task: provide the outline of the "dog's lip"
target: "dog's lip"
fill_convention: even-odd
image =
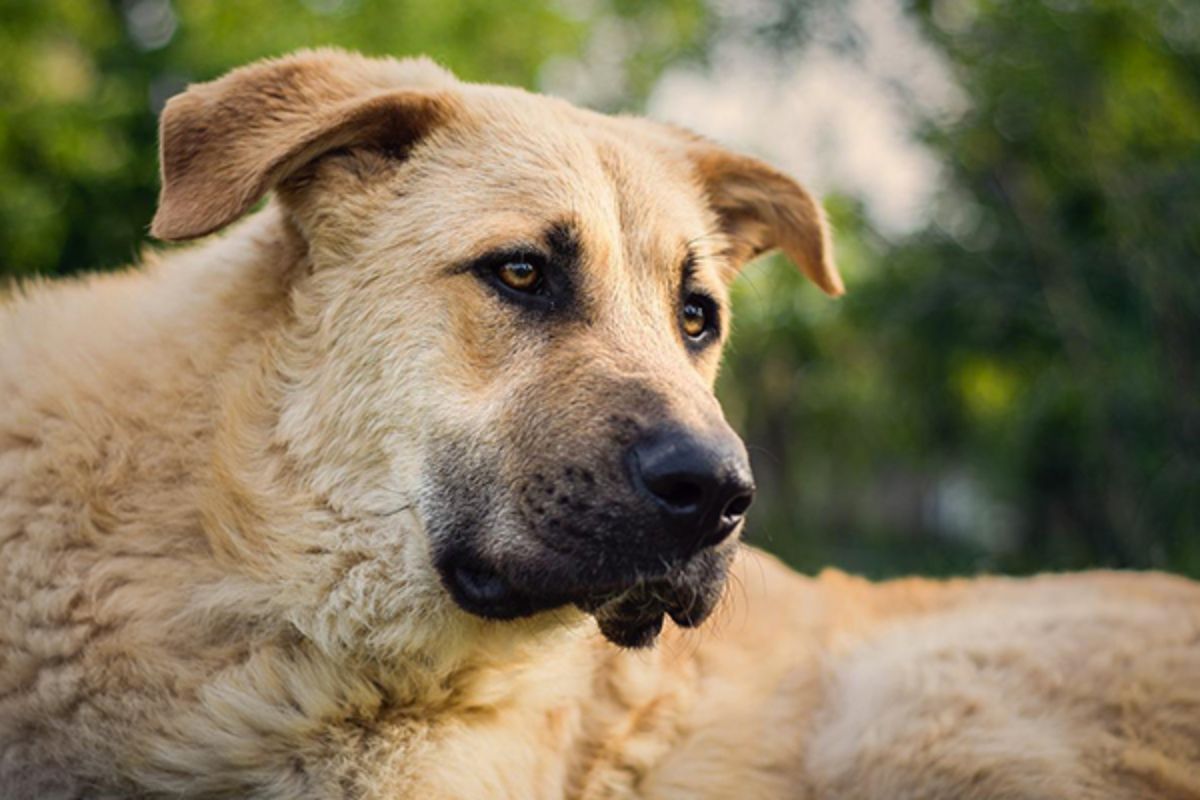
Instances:
[[[571,592],[555,592],[533,591],[520,588],[500,571],[475,558],[454,558],[441,566],[443,582],[456,602],[468,612],[488,619],[505,620],[530,615],[541,611],[572,604],[589,613],[611,604],[631,591],[638,583],[637,579],[600,586],[594,586]]]
[[[662,559],[653,570],[643,569],[624,575],[611,576],[601,579],[597,576],[577,577],[571,585],[555,589],[547,589],[542,574],[524,575],[516,574],[468,548],[453,548],[442,552],[435,562],[443,583],[455,601],[468,612],[490,619],[511,619],[549,609],[572,604],[589,613],[622,596],[642,583],[663,581],[670,572],[681,570],[683,565]]]
[[[453,579],[457,586],[474,602],[480,604],[499,603],[511,592],[510,588],[497,573],[468,567],[463,565],[454,566]]]
[[[441,567],[443,583],[457,604],[470,613],[487,619],[509,620],[531,615],[546,610],[568,604],[571,598],[548,595],[537,595],[518,589],[499,572],[473,559],[455,559]]]
[[[477,557],[459,554],[438,564],[445,586],[459,607],[471,614],[490,620],[512,620],[571,604],[594,617],[602,634],[612,643],[625,648],[643,648],[653,644],[661,630],[667,615],[682,627],[695,627],[708,616],[712,606],[697,602],[696,591],[664,567],[666,574],[650,576],[643,574],[625,581],[555,593],[524,590],[499,570]]]

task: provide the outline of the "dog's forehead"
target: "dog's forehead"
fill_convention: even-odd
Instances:
[[[464,92],[464,119],[433,147],[430,157],[445,169],[442,190],[454,193],[461,209],[471,214],[477,239],[500,239],[535,235],[550,225],[569,224],[594,257],[609,261],[618,256],[632,264],[680,264],[694,242],[699,248],[715,224],[690,167],[681,154],[673,152],[664,137],[653,137],[650,123],[613,117],[579,109],[563,101],[503,87],[478,86]]]

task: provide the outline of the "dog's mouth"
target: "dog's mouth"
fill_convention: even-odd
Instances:
[[[653,645],[668,615],[680,627],[695,627],[709,617],[720,598],[729,559],[728,551],[712,550],[702,552],[683,565],[664,567],[659,573],[565,588],[553,588],[553,581],[535,589],[527,588],[529,582],[513,580],[478,558],[460,555],[443,559],[438,565],[444,584],[457,604],[471,614],[492,620],[511,620],[572,604],[594,617],[602,634],[611,642],[621,647],[640,648]]]

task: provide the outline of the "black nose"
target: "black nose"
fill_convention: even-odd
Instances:
[[[629,453],[630,471],[635,487],[661,511],[672,535],[686,547],[697,548],[715,545],[731,535],[753,500],[754,487],[746,453],[740,440],[731,432],[725,435],[705,436],[677,429],[665,429],[650,433],[634,444]]]

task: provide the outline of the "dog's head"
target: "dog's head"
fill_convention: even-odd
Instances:
[[[759,161],[731,153],[684,131],[639,119],[601,115],[515,89],[462,83],[427,61],[374,60],[324,50],[251,66],[188,91],[168,104],[162,122],[163,193],[152,232],[163,239],[187,239],[222,228],[275,188],[288,224],[303,242],[305,268],[294,279],[288,348],[304,355],[292,368],[275,435],[311,474],[310,488],[336,506],[360,509],[396,499],[414,510],[442,594],[478,618],[510,619],[571,605],[593,614],[609,640],[632,647],[652,642],[666,614],[685,627],[699,624],[713,609],[754,488],[745,449],[724,418],[711,390],[730,322],[727,286],[747,260],[778,246],[826,293],[841,293],[820,208],[798,184]]]

